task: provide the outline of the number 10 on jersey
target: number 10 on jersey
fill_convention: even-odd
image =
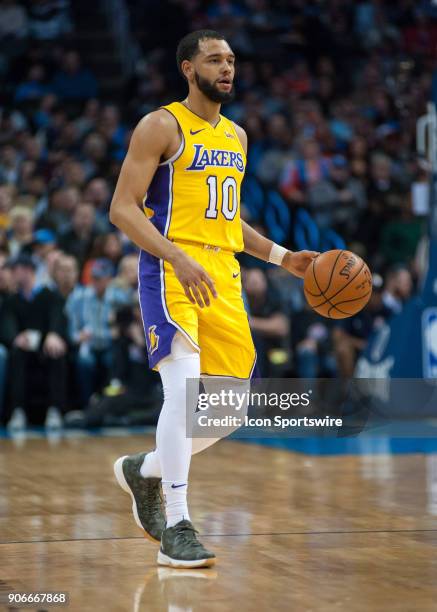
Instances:
[[[232,221],[237,213],[238,205],[237,183],[234,177],[227,176],[223,181],[221,185],[221,211],[223,215],[227,220]],[[218,215],[218,180],[217,176],[211,175],[206,180],[209,190],[209,203],[205,215],[207,219],[217,219]]]

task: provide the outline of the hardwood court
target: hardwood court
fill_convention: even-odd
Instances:
[[[10,441],[0,441],[0,526],[1,590],[9,586],[18,591],[69,591],[69,611],[154,611],[263,611],[278,610],[338,612],[432,611],[437,606],[437,508],[435,456],[397,455],[311,457],[249,444],[223,441],[193,459],[190,495],[192,517],[206,544],[219,555],[216,567],[208,570],[177,570],[155,566],[157,548],[142,537],[131,516],[129,497],[115,485],[111,462],[121,454],[132,453],[152,447],[152,437],[134,437],[65,439],[53,447],[45,440],[27,440],[19,449]]]

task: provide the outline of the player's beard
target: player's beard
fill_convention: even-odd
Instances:
[[[207,98],[213,102],[217,103],[222,104],[229,102],[233,100],[235,96],[235,91],[233,85],[229,92],[221,91],[218,90],[215,85],[210,82],[205,78],[201,76],[195,71],[195,77],[196,83],[199,89]]]

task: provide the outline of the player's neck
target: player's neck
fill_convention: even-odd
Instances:
[[[219,122],[221,105],[208,99],[200,93],[197,96],[195,92],[191,92],[183,102],[189,110],[214,126]]]

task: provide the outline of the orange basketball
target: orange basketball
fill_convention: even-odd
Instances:
[[[369,301],[372,291],[372,277],[367,265],[360,257],[349,251],[336,249],[328,251],[323,253],[313,260],[306,270],[304,280],[304,293],[309,304],[316,312],[328,318],[339,319],[350,317],[359,312]]]

